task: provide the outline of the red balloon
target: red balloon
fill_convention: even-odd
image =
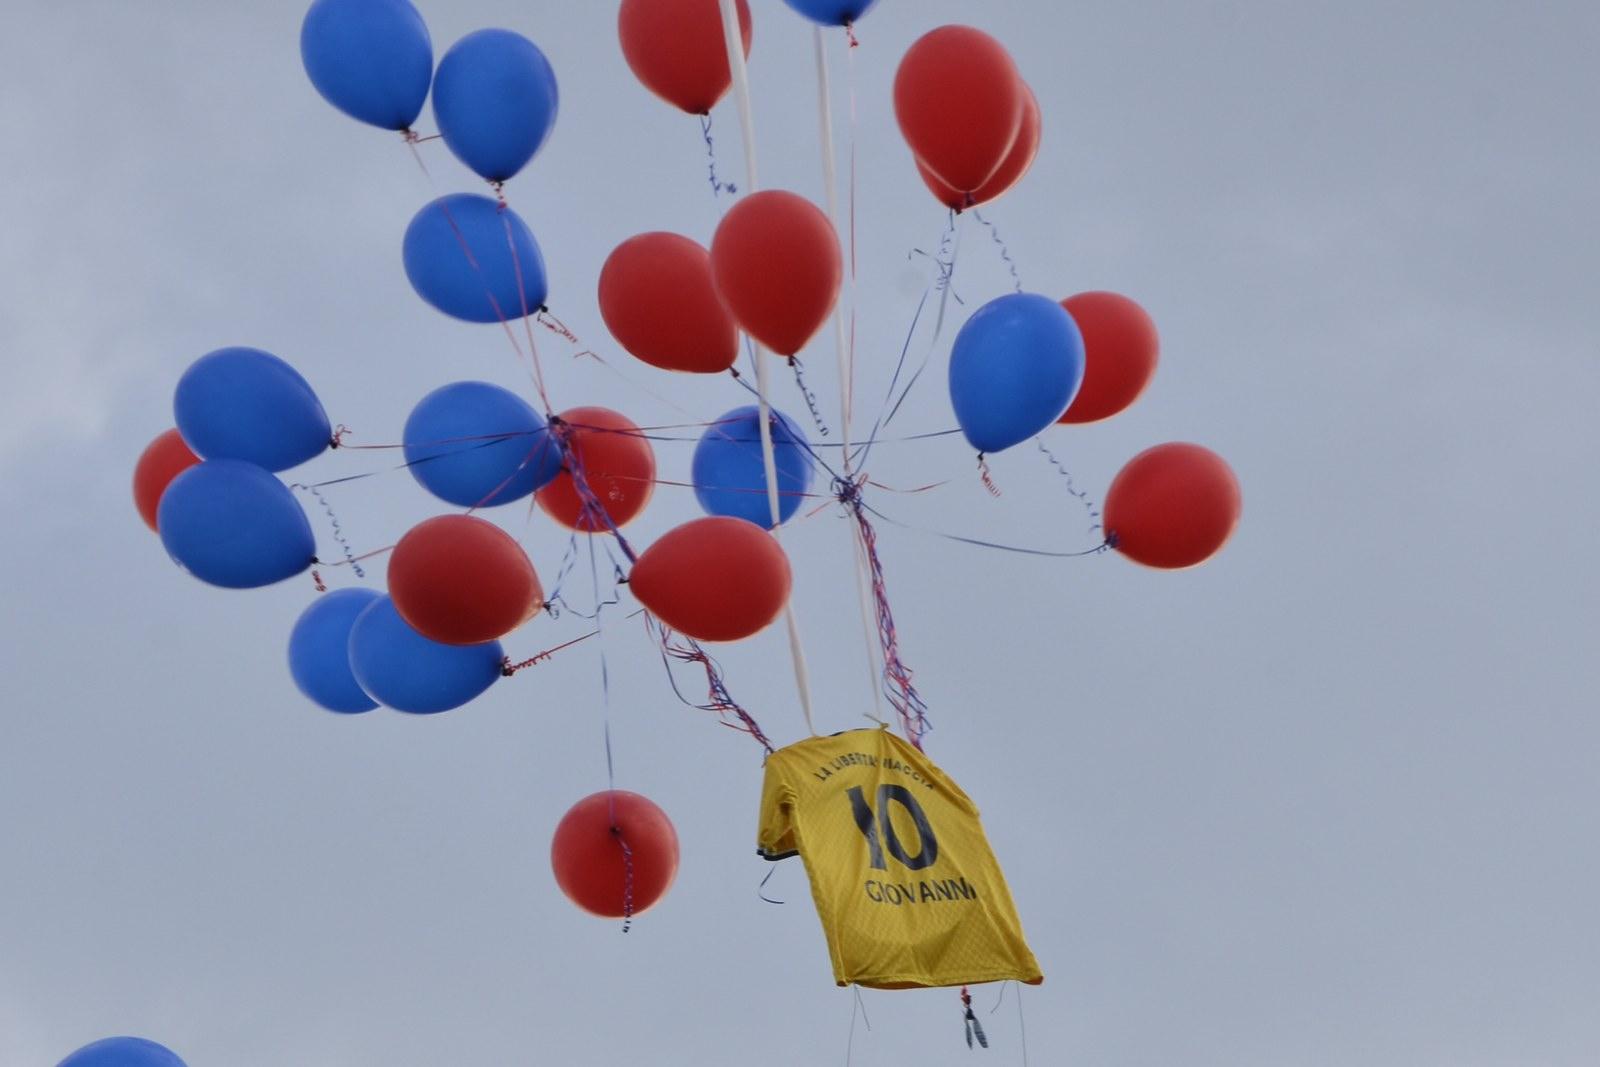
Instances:
[[[563,893],[583,910],[609,919],[639,914],[657,903],[672,885],[678,867],[679,849],[676,831],[665,813],[649,799],[629,791],[614,790],[589,795],[571,808],[558,824],[551,846],[551,860],[556,880]]]
[[[542,608],[543,590],[535,569],[517,541],[493,523],[471,515],[444,515],[421,522],[404,535],[395,547],[388,564],[388,588],[398,614],[421,635],[450,645],[468,645],[498,640],[533,617]]]
[[[718,0],[623,0],[618,15],[618,30],[624,57],[637,78],[652,92],[688,113],[705,115],[728,90],[732,81]],[[736,0],[744,52],[748,57],[752,35],[751,15],[746,0]]]
[[[1016,140],[1023,121],[1027,93],[1009,53],[989,35],[967,26],[949,25],[931,31],[915,42],[902,59],[894,83],[894,102],[897,120],[913,153],[948,187],[963,193],[980,191],[1002,165]]]
[[[732,367],[738,355],[738,328],[719,297],[713,281],[709,253],[695,241],[673,233],[653,232],[632,237],[618,246],[607,259],[599,278],[599,307],[607,327],[626,351],[644,362],[666,370],[717,374]]]
[[[1233,472],[1221,457],[1200,445],[1170,442],[1150,448],[1133,458],[1116,476],[1107,494],[1104,512],[1105,527],[1115,549],[1134,561],[1156,568],[1175,569],[1197,565],[1218,552],[1232,534],[1242,511],[1241,489]]]
[[[1031,167],[1038,152],[1042,130],[1042,120],[1036,97],[1030,87],[1023,83],[1024,95],[1023,121],[1010,151],[992,176],[977,190],[970,194],[960,192],[943,181],[920,159],[915,160],[920,175],[930,190],[941,203],[959,212],[967,208],[982,205],[998,198],[1019,182]]]
[[[1061,302],[1080,329],[1085,345],[1085,373],[1080,391],[1058,421],[1071,424],[1096,422],[1123,411],[1137,399],[1153,377],[1159,354],[1159,338],[1154,322],[1138,303],[1113,292],[1093,291],[1074,295]]]
[[[652,449],[637,425],[620,413],[599,407],[579,407],[561,413],[558,417],[564,424],[569,450],[575,454],[589,488],[610,519],[609,525],[602,516],[584,514],[584,502],[576,488],[568,458],[556,478],[536,492],[536,498],[541,508],[561,525],[583,532],[608,531],[611,524],[619,528],[641,513],[653,494],[656,468]]]
[[[157,510],[160,499],[166,488],[177,475],[200,461],[183,440],[176,428],[161,433],[145,449],[137,462],[133,479],[133,489],[135,504],[144,522],[153,532],[158,529]]]
[[[685,523],[660,538],[638,558],[629,577],[629,587],[641,604],[667,626],[697,640],[732,641],[751,636],[775,621],[789,599],[792,578],[788,559],[776,539],[759,526],[744,519],[716,515]]]
[[[746,196],[727,213],[714,234],[711,251],[713,277],[720,296],[736,321],[758,341],[779,355],[791,356],[800,351],[827,319],[838,298],[842,281],[842,259],[838,237],[826,215],[809,201],[793,193],[771,190]]]

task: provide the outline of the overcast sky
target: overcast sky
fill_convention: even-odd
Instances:
[[[1596,461],[1600,438],[1600,144],[1595,135],[1600,10],[1591,3],[883,1],[863,23],[853,65],[859,107],[860,395],[873,411],[922,288],[945,215],[923,189],[893,122],[889,88],[897,58],[927,28],[967,20],[1005,41],[1041,102],[1046,132],[1033,173],[991,211],[1028,288],[1054,296],[1110,287],[1144,302],[1163,332],[1162,366],[1147,396],[1111,423],[1051,431],[1052,446],[1097,500],[1123,461],[1159,440],[1200,440],[1230,459],[1245,489],[1244,524],[1221,557],[1189,573],[1151,573],[1112,556],[1063,561],[1004,555],[885,526],[881,543],[904,650],[936,724],[927,751],[977,800],[1047,982],[1021,994],[1031,1063],[1204,1067],[1580,1065],[1600,1056],[1600,753]],[[430,196],[478,184],[433,141],[430,185],[399,142],[324,105],[302,74],[296,41],[304,3],[18,2],[8,5],[0,91],[0,360],[0,1056],[0,1064],[45,1067],[92,1038],[134,1032],[169,1044],[195,1067],[439,1067],[446,1064],[843,1063],[854,997],[835,987],[801,867],[785,862],[757,899],[758,746],[675,701],[637,622],[607,628],[617,784],[652,796],[676,821],[684,856],[676,888],[629,933],[576,912],[553,885],[547,842],[568,805],[606,785],[597,645],[581,645],[446,716],[330,716],[297,695],[283,662],[289,626],[315,594],[308,576],[254,593],[211,590],[175,569],[133,511],[128,482],[137,454],[171,419],[171,389],[187,363],[222,344],[259,345],[295,363],[360,443],[393,442],[418,397],[462,377],[527,388],[502,333],[435,314],[407,286],[398,256],[405,223]],[[554,403],[611,405],[648,424],[712,418],[744,399],[727,379],[681,380],[630,361],[606,336],[593,299],[600,263],[622,238],[664,227],[708,241],[717,219],[697,124],[643,91],[620,58],[611,3],[424,1],[437,52],[486,24],[525,32],[550,56],[563,93],[553,138],[508,193],[543,245],[555,311],[630,380],[542,342]],[[877,504],[909,525],[1030,547],[1092,545],[1082,511],[1037,451],[993,456],[999,501],[978,486],[967,445],[949,439],[878,448],[872,474],[891,486],[950,485]],[[786,534],[823,731],[859,726],[870,707],[844,521],[827,511]],[[821,200],[810,27],[776,0],[753,0],[756,136],[764,181]],[[856,1064],[1023,1062],[1015,998],[975,992],[994,1049],[968,1057],[955,992],[865,993]],[[781,744],[804,736],[780,631],[724,651],[729,686]],[[329,494],[357,548],[383,546],[438,507],[402,472]],[[969,220],[957,260],[958,319],[1009,284],[995,245]],[[947,429],[946,334],[896,427]],[[498,512],[549,580],[566,541],[541,515]],[[633,532],[640,545],[698,513],[688,492],[664,486]],[[583,631],[570,618],[537,620],[506,643],[525,656]],[[824,409],[837,418],[830,338],[806,353]],[[386,456],[340,452],[292,477],[379,469]],[[729,102],[715,112],[722,168],[738,173],[737,122]],[[662,477],[685,480],[691,444],[660,444]],[[830,37],[844,150],[845,46]],[[777,403],[806,419],[791,383]]]

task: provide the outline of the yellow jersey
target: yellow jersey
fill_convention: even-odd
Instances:
[[[953,986],[1011,979],[1038,985],[1043,976],[1025,941],[1010,893],[982,830],[976,805],[954,782],[910,744],[882,727],[809,738],[772,753],[766,761],[757,850],[769,861],[801,855],[827,940],[837,984],[889,988]]]

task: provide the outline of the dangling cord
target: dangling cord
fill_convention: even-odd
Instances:
[[[594,533],[588,533],[587,543],[595,605],[595,618],[602,680],[603,722],[608,791],[607,791],[610,831],[620,846],[624,862],[623,917],[622,933],[630,931],[633,914],[633,900],[634,878],[632,850],[617,819],[615,800],[616,790],[610,722],[609,670],[606,656],[602,617],[604,604],[599,590],[597,561],[594,546]]]
[[[970,212],[978,222],[989,230],[993,242],[998,247],[1000,256],[1007,268],[1013,281],[1015,292],[1020,293],[1024,291],[1018,268],[1010,253],[1007,245],[996,226],[982,215],[974,206]]]
[[[1025,1020],[1023,1015],[1021,987],[1019,983],[1017,990],[1017,1006],[1022,1054],[1023,1067],[1028,1067],[1028,1053]],[[1002,983],[999,996],[990,1014],[996,1014],[1004,1000],[1007,987],[1013,983],[1009,981]]]
[[[859,986],[852,985],[853,998],[852,1015],[847,1043],[847,1056],[846,1067],[850,1067],[853,1061],[853,1041],[857,1016],[861,1018],[868,1031],[872,1030],[865,1005],[859,990]]]
[[[364,572],[343,530],[339,519],[331,505],[320,491],[318,486],[299,483],[293,483],[288,488],[307,492],[316,500],[330,521],[333,539],[339,547],[344,557],[344,565],[350,566],[358,578],[365,578]],[[313,577],[318,587],[318,593],[326,590],[318,573],[313,572]]]
[[[721,181],[718,176],[715,145],[712,134],[712,115],[708,112],[699,117],[708,160],[708,179],[714,199],[724,192],[731,196],[738,193],[735,183]]]
[[[971,1006],[971,996],[967,987],[963,985],[960,996],[963,1007],[963,1015],[966,1043],[969,1049],[973,1047],[975,1038],[979,1046],[985,1049],[989,1047],[987,1038]]]
[[[997,498],[1001,497],[1002,492],[993,479],[984,454],[980,452],[977,457],[977,465],[982,483],[991,496]]]
[[[772,865],[758,887],[758,897],[762,900],[770,904],[781,905],[786,902],[773,899],[765,895],[763,891],[767,884],[771,879],[777,870],[776,865]]]
[[[1078,489],[1071,471],[1066,467],[1046,445],[1042,436],[1034,438],[1038,449],[1064,480],[1068,493],[1079,501],[1092,521],[1088,531],[1093,534],[1102,531],[1101,513],[1098,507],[1089,497],[1087,491]]]
[[[830,432],[825,421],[816,395],[808,386],[805,380],[802,364],[797,356],[790,356],[786,358],[794,376],[796,385],[802,395],[809,410],[814,425],[821,436],[828,437]]]

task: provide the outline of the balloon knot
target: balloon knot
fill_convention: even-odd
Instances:
[[[343,424],[339,424],[334,428],[330,441],[329,448],[336,449],[342,446],[344,437],[349,436],[352,432],[348,427]]]
[[[859,47],[860,43],[855,33],[853,20],[847,20],[844,24],[849,48],[854,49]]]

